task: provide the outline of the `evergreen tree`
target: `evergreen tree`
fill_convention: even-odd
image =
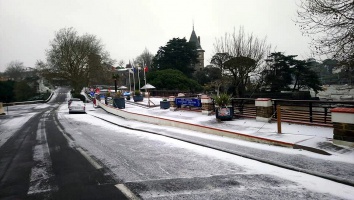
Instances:
[[[274,52],[276,53],[271,53],[266,60],[267,65],[267,69],[263,71],[265,85],[270,88],[270,91],[274,92],[278,92],[282,90],[286,90],[289,89],[289,86],[292,82],[290,66],[294,64],[294,57],[297,57],[292,55],[290,56],[286,56],[284,55],[280,52]]]
[[[195,77],[199,84],[204,85],[214,81],[222,79],[221,69],[217,67],[208,66],[202,69],[202,70],[195,73]]]
[[[174,38],[168,42],[166,46],[160,47],[157,53],[153,59],[153,68],[158,70],[171,69],[175,69],[180,71],[187,76],[191,78],[195,70],[194,70],[193,66],[199,61],[197,59],[198,55],[195,44],[187,42],[185,38],[182,39],[178,38]]]
[[[270,55],[266,61],[268,65],[268,69],[263,72],[265,81],[265,85],[269,87],[272,92],[278,92],[282,90],[289,90],[289,85],[293,84],[292,91],[299,90],[305,88],[313,89],[316,93],[321,90],[321,83],[319,77],[315,71],[310,68],[313,63],[311,59],[306,61],[304,60],[296,60],[294,55],[287,56],[280,52],[275,52]]]
[[[248,57],[238,56],[240,57],[235,57],[225,62],[224,67],[227,72],[229,72],[225,74],[230,74],[230,77],[232,77],[233,86],[236,97],[243,97],[245,92],[246,92],[246,86],[249,84],[250,80],[250,73],[252,73],[257,63],[254,59]]]
[[[147,78],[151,84],[155,86],[157,88],[163,90],[178,90],[183,91],[194,92],[201,91],[202,87],[198,84],[198,82],[190,78],[189,78],[180,71],[179,70],[171,69],[167,69],[163,70],[159,70],[147,73]]]
[[[292,67],[291,71],[294,78],[293,89],[293,91],[302,89],[303,88],[309,88],[313,89],[317,94],[319,92],[318,91],[322,90],[321,85],[321,81],[320,83],[319,77],[315,71],[311,70],[311,62],[300,60],[295,60],[293,61],[295,65]]]

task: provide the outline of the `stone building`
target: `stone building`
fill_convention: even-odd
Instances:
[[[200,42],[200,36],[197,37],[197,36],[194,30],[194,26],[193,25],[193,30],[190,37],[189,42],[194,42],[196,45],[197,50],[198,54],[198,59],[199,63],[195,64],[194,67],[195,70],[198,71],[202,70],[204,67],[204,52],[205,52],[202,48]]]

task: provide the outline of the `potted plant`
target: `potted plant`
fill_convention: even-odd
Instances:
[[[133,98],[134,102],[136,102],[143,101],[143,97],[140,91],[141,90],[135,90],[134,93]]]
[[[125,107],[125,99],[121,91],[117,91],[119,92],[115,93],[113,100],[113,106],[120,109],[124,109]]]
[[[165,96],[164,99],[163,97],[161,102],[160,100],[160,108],[163,109],[169,109],[170,107],[170,103]]]
[[[127,92],[125,96],[126,98],[126,100],[130,100],[130,93],[128,94]]]
[[[111,93],[109,91],[106,93],[105,100],[105,104],[108,105],[109,103],[110,98],[111,100]]]
[[[230,106],[231,100],[231,99],[229,95],[225,93],[223,93],[218,96],[214,96],[213,98],[216,106],[215,110],[216,116],[217,119],[222,120],[232,120],[233,118],[234,110],[232,106],[231,104]]]

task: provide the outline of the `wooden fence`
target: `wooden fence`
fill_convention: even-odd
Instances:
[[[354,107],[354,101],[331,101],[309,100],[292,100],[276,99],[272,99],[273,109],[273,119],[276,120],[277,118],[276,108],[279,104],[281,107],[281,115],[282,121],[287,122],[318,125],[325,126],[332,126],[331,117],[331,108],[340,107]],[[237,117],[244,117],[255,118],[256,114],[255,99],[245,98],[232,98],[232,104],[234,108],[234,115]]]

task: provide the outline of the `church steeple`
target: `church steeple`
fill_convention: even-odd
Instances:
[[[196,46],[196,49],[198,53],[198,59],[199,63],[197,63],[194,67],[196,71],[200,71],[203,67],[204,69],[204,52],[205,52],[202,48],[200,42],[200,37],[197,37],[197,36],[194,29],[194,21],[193,23],[192,32],[190,37],[189,42],[194,42]]]
[[[202,48],[200,44],[200,37],[197,37],[197,36],[194,29],[194,23],[193,25],[193,29],[190,37],[189,42],[194,42],[196,46],[197,50],[202,50]]]

